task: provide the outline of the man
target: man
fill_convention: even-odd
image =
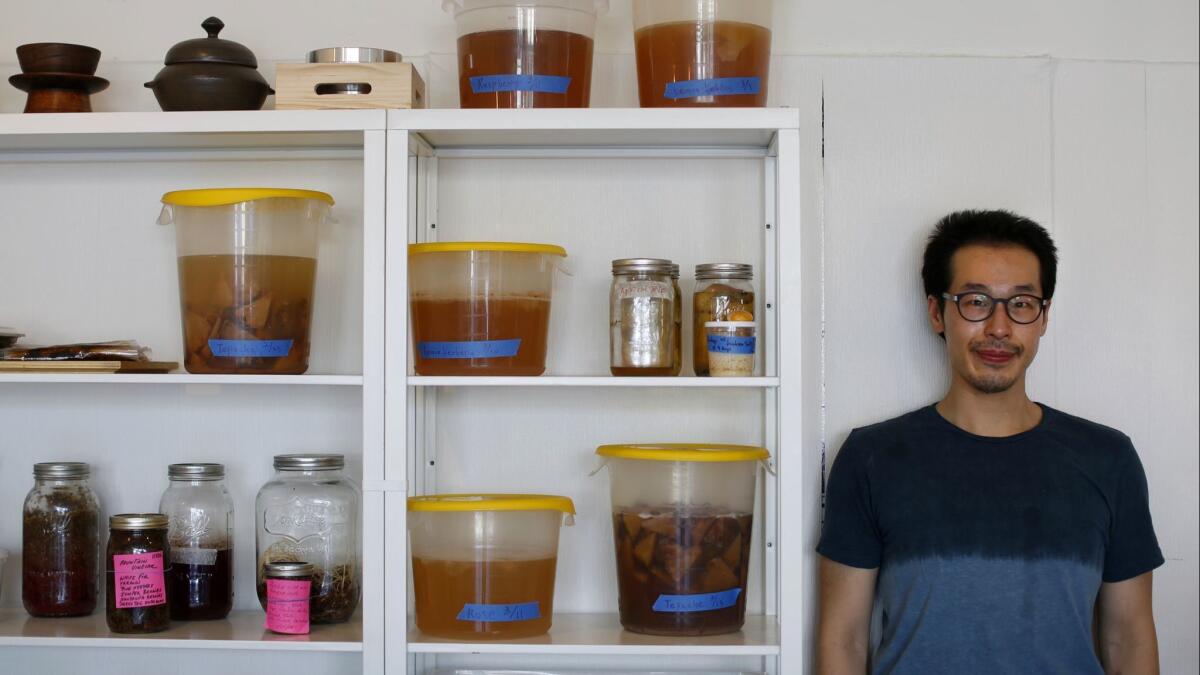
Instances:
[[[821,582],[818,663],[819,675],[867,674],[912,675],[1158,674],[1157,644],[1151,608],[1152,570],[1164,563],[1150,519],[1145,473],[1129,438],[1117,431],[1030,401],[1024,379],[1046,330],[1056,277],[1057,251],[1048,233],[1035,222],[1004,211],[963,211],[943,217],[928,240],[922,272],[931,326],[944,339],[952,375],[948,392],[940,402],[882,423],[854,430],[843,445],[829,476],[824,527],[819,545]],[[868,655],[872,609],[880,611],[879,645]]]

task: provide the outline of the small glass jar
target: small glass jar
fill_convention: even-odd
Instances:
[[[259,490],[256,501],[257,591],[261,606],[267,609],[266,563],[307,561],[313,565],[311,619],[314,624],[346,622],[354,612],[360,599],[361,571],[359,560],[359,541],[360,495],[357,485],[343,474],[344,458],[341,454],[291,454],[274,456],[275,476]]]
[[[612,264],[613,279],[610,292],[610,371],[617,376],[664,376],[677,375],[679,371],[675,354],[676,306],[679,301],[677,282],[672,279],[672,264],[670,260],[647,258],[615,259]]]
[[[310,601],[314,567],[306,562],[277,562],[264,565],[264,575],[266,590],[266,613],[265,628],[275,633],[288,634],[308,634],[310,630]]]
[[[696,283],[693,295],[693,369],[696,376],[706,376],[710,374],[707,335],[704,324],[711,321],[755,321],[755,290],[752,283],[753,269],[750,264],[730,263],[710,263],[697,265],[695,271]]]
[[[168,536],[168,517],[163,514],[116,514],[109,519],[110,533],[106,557],[106,618],[109,629],[115,633],[151,633],[166,630],[171,624],[166,580],[171,570]]]
[[[756,347],[756,327],[753,321],[712,321],[704,323],[708,348],[709,375],[716,377],[749,377],[754,376]]]
[[[168,536],[171,559],[171,570],[168,579],[171,620],[208,620],[225,618],[233,607],[232,545],[233,539],[233,503],[224,482],[225,468],[222,464],[204,463],[169,464],[168,471],[169,486],[160,500],[160,511],[169,518]]]
[[[33,470],[35,484],[24,500],[22,546],[22,597],[26,612],[35,617],[62,617],[90,615],[97,605],[100,563],[100,508],[98,500],[88,483],[91,468],[84,462],[35,463]]]

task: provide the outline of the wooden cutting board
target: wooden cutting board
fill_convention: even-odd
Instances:
[[[93,373],[167,373],[178,368],[178,362],[136,361],[0,361],[0,372]]]

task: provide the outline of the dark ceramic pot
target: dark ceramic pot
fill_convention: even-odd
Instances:
[[[211,17],[201,24],[208,34],[208,38],[198,38],[178,43],[167,52],[165,66],[146,87],[152,89],[161,108],[165,111],[231,110],[260,110],[267,96],[275,93],[257,69],[257,61],[252,52],[239,43],[217,37],[224,25],[218,18]]]

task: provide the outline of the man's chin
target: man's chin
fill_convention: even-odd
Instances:
[[[1006,392],[1015,384],[1017,378],[1013,377],[983,376],[968,377],[968,383],[975,389],[980,392],[986,394],[997,394]]]

